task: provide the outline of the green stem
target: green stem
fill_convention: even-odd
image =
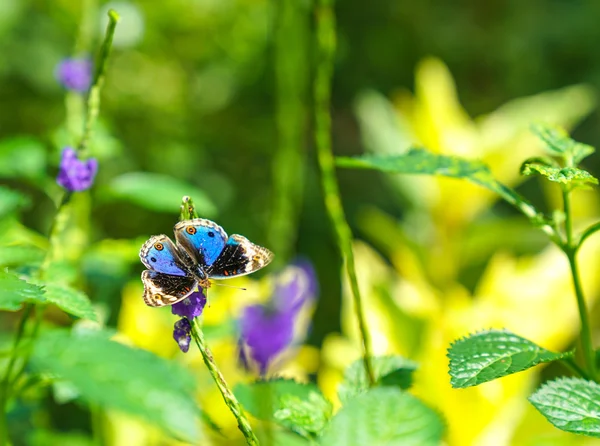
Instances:
[[[345,218],[334,169],[334,159],[331,146],[331,119],[329,110],[331,95],[331,83],[336,42],[335,25],[335,16],[329,0],[318,0],[316,9],[317,41],[317,66],[314,84],[314,98],[315,140],[326,208],[334,228],[340,250],[344,257],[353,297],[354,305],[364,351],[363,359],[366,374],[372,386],[375,382],[375,378],[370,359],[372,355],[370,349],[370,341],[362,306],[362,302],[356,274],[352,245],[352,234]]]
[[[273,189],[274,195],[270,234],[272,248],[277,254],[275,262],[288,262],[296,240],[296,232],[303,194],[305,157],[303,151],[303,140],[306,123],[305,99],[308,73],[306,68],[308,16],[306,5],[295,0],[281,0],[276,2],[275,47],[276,102],[277,146],[273,159]]]
[[[583,378],[588,380],[592,380],[592,378],[574,361],[572,357],[568,357],[561,360],[562,363],[570,370],[577,375],[581,376]]]
[[[573,237],[572,220],[570,202],[570,190],[566,187],[562,187],[565,218],[565,230],[566,244],[562,247],[568,259],[570,267],[578,308],[581,325],[581,332],[580,337],[586,368],[586,372],[594,381],[597,377],[596,373],[595,356],[592,338],[591,329],[587,307],[580,278],[577,257],[577,247],[573,245]]]
[[[108,61],[112,47],[112,43],[117,23],[121,17],[112,9],[108,13],[109,21],[106,32],[104,41],[100,51],[99,60],[93,83],[90,89],[87,104],[87,110],[84,127],[84,133],[78,146],[77,150],[81,152],[86,150],[92,134],[92,130],[99,114],[100,104],[100,92],[103,85]]]
[[[259,443],[257,438],[252,430],[251,426],[234,394],[229,388],[223,376],[217,366],[210,350],[206,344],[202,331],[197,317],[191,323],[192,329],[191,333],[202,355],[204,361],[216,384],[219,389],[226,404],[237,420],[239,429],[245,437],[247,445],[258,445]]]
[[[3,446],[9,444],[7,419],[7,407],[9,399],[11,376],[12,371],[17,360],[19,347],[22,338],[25,331],[25,327],[33,307],[33,304],[26,304],[20,319],[15,336],[9,361],[2,380],[0,384],[0,446]]]

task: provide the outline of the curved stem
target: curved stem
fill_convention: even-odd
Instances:
[[[329,110],[331,94],[331,83],[336,42],[335,25],[335,16],[329,0],[319,0],[316,7],[317,37],[317,69],[314,84],[314,98],[315,140],[326,208],[334,228],[337,239],[338,245],[344,258],[352,292],[355,312],[357,318],[364,351],[363,358],[366,374],[371,385],[375,384],[375,377],[371,363],[370,339],[363,311],[361,297],[356,274],[352,245],[352,235],[344,214],[334,169],[334,159],[331,146],[331,119]]]
[[[210,350],[205,342],[203,334],[197,318],[190,322],[192,328],[191,333],[202,355],[204,361],[216,384],[219,389],[226,404],[238,422],[238,426],[245,438],[248,445],[258,445],[259,443],[257,438],[252,430],[251,426],[234,394],[229,388],[223,376],[217,366]]]
[[[569,370],[585,379],[589,380],[593,379],[574,361],[572,357],[566,357],[568,358],[563,358],[561,361]]]
[[[587,307],[580,279],[577,258],[577,248],[573,244],[573,239],[572,220],[570,204],[570,192],[567,187],[563,187],[562,190],[565,218],[565,226],[566,246],[562,246],[569,262],[578,308],[581,325],[581,331],[580,338],[586,366],[586,371],[593,380],[597,379],[596,371],[595,356]]]
[[[583,232],[575,248],[577,250],[580,248],[584,241],[585,240],[596,232],[600,230],[600,222],[598,222],[585,229]]]

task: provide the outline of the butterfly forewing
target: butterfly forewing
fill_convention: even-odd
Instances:
[[[265,248],[254,244],[244,237],[240,235],[235,234],[230,236],[222,252],[212,265],[207,268],[207,273],[210,278],[222,279],[249,274],[265,266],[270,263],[273,257],[273,253]]]

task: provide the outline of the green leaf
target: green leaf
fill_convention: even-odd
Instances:
[[[332,415],[333,406],[320,392],[310,392],[307,401],[293,395],[285,394],[280,398],[281,408],[274,413],[274,418],[282,425],[308,439],[316,437],[322,432]]]
[[[600,384],[578,378],[561,378],[547,382],[528,399],[535,407],[542,414],[555,426],[563,431],[600,438]]]
[[[9,266],[11,267],[27,265],[38,264],[43,260],[44,255],[44,251],[36,247],[28,245],[12,245],[10,246],[0,246],[0,267],[5,266]]]
[[[33,180],[39,180],[44,178],[46,174],[46,150],[43,144],[39,140],[29,137],[17,137],[0,141],[0,178],[25,178]]]
[[[451,384],[454,388],[463,388],[473,386],[528,369],[538,364],[554,361],[572,356],[573,352],[557,353],[548,351],[528,340],[505,330],[490,330],[477,333],[456,341],[450,348],[448,352]]]
[[[200,435],[198,419],[200,412],[193,399],[195,380],[188,371],[173,362],[161,358],[147,351],[128,347],[108,339],[106,334],[101,332],[68,333],[62,330],[44,332],[36,342],[32,358],[32,366],[38,371],[51,373],[71,382],[87,402],[103,407],[115,409],[138,416],[189,442],[198,444]]]
[[[401,389],[408,389],[412,384],[412,374],[418,367],[417,363],[400,356],[382,356],[371,358],[371,363],[378,386],[386,386],[397,387]],[[350,399],[368,390],[370,386],[367,378],[363,360],[360,359],[353,362],[344,372],[344,379],[338,389],[338,394],[341,401],[344,405]]]
[[[393,388],[374,388],[349,401],[333,418],[325,430],[318,444],[325,446],[362,446],[366,445],[407,446],[416,446],[439,445],[444,431],[444,424],[438,414],[409,393]]]
[[[12,274],[0,270],[0,310],[18,311],[24,302],[29,302],[38,303],[45,302],[44,291],[41,287],[27,282]]]
[[[153,211],[171,213],[177,210],[182,197],[186,195],[193,197],[196,207],[201,215],[209,217],[216,213],[216,207],[204,192],[195,186],[168,176],[154,173],[132,172],[117,177],[109,184],[108,191],[110,197],[126,200]]]
[[[336,157],[336,164],[341,167],[374,169],[386,172],[406,174],[434,174],[457,178],[467,179],[486,187],[490,184],[495,182],[488,167],[480,161],[470,160],[456,156],[440,155],[432,153],[423,148],[412,148],[405,153],[398,155],[365,155],[358,157]]]
[[[234,393],[246,410],[252,414],[256,418],[264,420],[277,421],[274,415],[276,412],[284,407],[281,400],[284,395],[296,397],[301,400],[308,401],[311,393],[320,393],[318,387],[313,384],[302,384],[290,379],[275,379],[268,381],[259,381],[249,384],[238,383],[234,389]]]
[[[10,214],[29,203],[29,199],[25,196],[18,192],[3,186],[0,186],[0,219]]]
[[[543,176],[550,181],[570,185],[576,187],[581,187],[590,184],[598,184],[598,180],[585,170],[573,167],[565,167],[561,168],[547,165],[538,161],[526,161],[521,168],[521,173],[524,175],[533,175],[538,174]]]
[[[97,316],[90,300],[84,293],[71,287],[55,284],[47,284],[45,287],[45,296],[48,301],[55,304],[64,311],[72,315],[82,318],[97,321]]]
[[[531,131],[546,144],[547,148],[552,152],[560,155],[571,164],[576,165],[580,163],[583,159],[592,154],[596,150],[591,146],[580,143],[570,138],[565,130],[557,126],[553,126],[546,124],[536,124],[531,126]]]

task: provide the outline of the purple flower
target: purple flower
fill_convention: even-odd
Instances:
[[[63,149],[59,173],[57,177],[57,183],[71,192],[87,190],[92,186],[98,167],[97,160],[93,158],[83,161],[78,159],[76,151],[72,147],[67,147]]]
[[[91,84],[92,76],[92,62],[88,59],[73,59],[67,58],[59,63],[56,70],[56,76],[58,80],[66,89],[84,93],[88,90]]]
[[[185,299],[171,306],[172,314],[184,317],[191,321],[196,317],[201,315],[206,304],[207,299],[203,292],[201,287],[200,290],[192,293]]]
[[[173,337],[178,344],[181,351],[185,353],[189,350],[189,346],[191,341],[191,325],[189,319],[183,318],[178,320],[174,325]]]
[[[303,307],[315,299],[317,292],[317,282],[314,270],[308,262],[299,262],[289,266],[279,275],[273,296],[267,305],[253,305],[245,308],[240,321],[240,358],[243,364],[248,364],[247,353],[257,363],[261,375],[265,375],[271,363],[294,341],[295,327],[298,316]]]

